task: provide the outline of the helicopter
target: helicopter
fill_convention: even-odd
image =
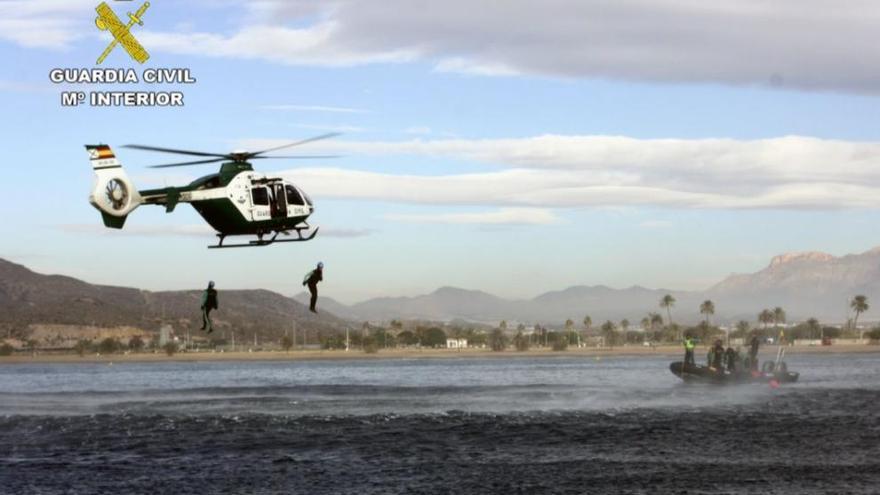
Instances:
[[[257,152],[235,151],[228,153],[211,153],[131,144],[122,147],[139,150],[194,156],[202,159],[192,161],[155,165],[149,168],[162,168],[208,164],[222,162],[218,172],[199,178],[184,186],[142,190],[136,190],[109,144],[85,145],[96,179],[88,201],[101,212],[105,227],[122,229],[129,214],[141,204],[163,205],[170,214],[179,203],[189,203],[216,232],[218,243],[207,248],[257,247],[284,242],[302,242],[311,240],[317,235],[318,227],[304,235],[311,228],[307,221],[315,208],[311,199],[303,190],[279,177],[270,177],[255,172],[250,160],[275,158],[304,159],[335,158],[329,155],[263,156],[267,153],[336,136],[338,133],[329,133]],[[251,235],[257,239],[237,244],[224,244],[225,237]],[[278,239],[279,235],[289,236],[293,231],[297,237]]]

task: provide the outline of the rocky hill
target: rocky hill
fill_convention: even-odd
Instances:
[[[196,330],[201,324],[199,307],[201,290],[179,291],[146,291],[132,288],[96,285],[65,276],[37,274],[23,266],[0,259],[0,336],[25,334],[31,325],[59,325],[101,327],[135,327],[154,332],[163,322],[170,322],[178,330]],[[262,338],[277,338],[293,326],[313,332],[330,332],[344,329],[348,323],[326,311],[314,316],[307,307],[291,298],[267,290],[224,290],[219,293],[220,310],[213,314],[216,329],[221,332],[235,331],[237,335],[251,337],[256,333]]]

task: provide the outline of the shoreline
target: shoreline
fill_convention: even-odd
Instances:
[[[534,349],[527,351],[508,350],[497,352],[486,349],[386,349],[370,355],[359,349],[345,350],[310,350],[237,352],[180,352],[170,357],[163,352],[152,353],[148,352],[123,354],[98,355],[92,354],[81,356],[72,353],[0,356],[0,365],[71,363],[99,364],[122,363],[243,361],[330,361],[422,359],[507,359],[545,357],[579,357],[584,358],[666,356],[671,358],[682,357],[683,353],[680,346],[667,345],[650,348],[639,346],[628,346],[613,348],[577,348],[564,351],[554,351],[550,349]],[[880,345],[837,345],[833,346],[786,346],[786,355],[809,354],[872,353],[880,353]],[[775,356],[777,346],[763,346],[761,356]]]

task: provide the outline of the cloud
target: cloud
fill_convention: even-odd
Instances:
[[[30,48],[68,49],[73,42],[83,37],[85,32],[91,36],[96,3],[90,0],[5,0],[0,3],[0,38]],[[90,26],[87,32],[82,26]]]
[[[394,221],[416,223],[463,224],[498,225],[542,225],[559,223],[560,219],[550,210],[535,208],[503,208],[495,211],[475,213],[420,214],[392,214],[386,215],[386,219]]]
[[[295,124],[294,126],[298,128],[320,131],[343,133],[359,133],[368,131],[369,129],[365,127],[343,124],[335,125],[313,124]]]
[[[370,229],[352,229],[328,227],[323,227],[322,225],[318,234],[320,237],[341,238],[358,238],[370,236],[377,231]]]
[[[827,140],[795,136],[757,140],[706,139],[698,140],[663,139],[657,140],[607,136],[542,136],[520,139],[442,140],[418,140],[394,142],[339,141],[315,143],[318,152],[342,153],[348,156],[369,155],[402,155],[417,158],[426,156],[478,162],[505,167],[497,171],[448,175],[400,175],[333,168],[309,168],[292,170],[284,174],[315,196],[427,204],[488,205],[499,207],[603,207],[658,206],[677,208],[780,208],[791,209],[880,208],[880,143]],[[277,142],[258,139],[247,146],[253,149],[269,148]]]
[[[639,223],[639,227],[646,229],[661,229],[670,227],[674,224],[672,222],[663,220],[647,220]]]
[[[273,110],[293,111],[314,112],[337,113],[367,113],[367,110],[357,108],[339,107],[312,105],[265,105],[259,108]]]
[[[417,135],[428,135],[432,133],[432,128],[425,126],[412,126],[404,129],[404,133],[408,134]]]
[[[145,236],[154,237],[158,236],[165,237],[196,237],[210,239],[215,239],[216,232],[209,226],[200,224],[184,225],[127,225],[120,230],[106,228],[99,222],[92,224],[63,224],[55,226],[60,230],[68,233],[92,235],[136,236],[141,237]],[[318,235],[322,237],[347,239],[364,237],[372,235],[375,231],[371,229],[365,229],[326,227],[322,226]]]
[[[18,82],[16,81],[0,80],[0,92],[32,93],[44,93],[57,92],[59,87],[46,83]]]
[[[720,0],[709,3],[690,0],[548,0],[540,3],[529,0],[490,1],[450,0],[443,3],[406,0],[367,1],[335,0],[311,3],[271,0],[245,5],[248,22],[232,34],[143,32],[144,41],[155,49],[178,53],[259,59],[290,65],[344,66],[379,63],[428,62],[438,70],[493,76],[532,75],[568,78],[603,78],[656,82],[686,82],[785,87],[809,90],[836,90],[875,93],[880,86],[880,66],[874,63],[880,53],[875,34],[880,28],[880,6],[872,0],[857,0],[835,4],[832,11],[824,0]]]
[[[253,2],[234,0],[204,7],[215,9],[209,13],[239,20],[229,32],[193,32],[190,24],[173,31],[156,31],[149,25],[137,36],[151,51],[203,56],[264,60],[279,64],[336,67],[376,64],[424,62],[438,70],[489,76],[531,75],[564,78],[595,78],[655,82],[712,83],[874,93],[880,88],[880,47],[875,38],[880,26],[880,4],[873,0],[852,0],[831,5],[825,0],[717,0],[709,3],[692,0],[559,0],[536,1],[448,0],[440,3],[423,0],[385,0],[381,2],[346,0],[300,1],[264,0]],[[0,1],[0,38],[28,47],[65,49],[82,37],[98,35],[91,27],[96,2],[87,0]]]
[[[153,237],[157,236],[178,237],[196,237],[213,238],[215,231],[206,225],[127,225],[121,230],[105,228],[100,222],[93,224],[63,224],[56,226],[61,230],[68,233],[94,235],[107,235],[146,236]]]

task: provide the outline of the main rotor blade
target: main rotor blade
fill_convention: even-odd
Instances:
[[[341,155],[291,155],[289,156],[255,156],[249,159],[328,159],[341,158]]]
[[[165,168],[185,166],[214,163],[219,162],[226,160],[226,158],[224,157],[212,159],[199,161],[183,162],[167,164],[155,165],[147,168]]]
[[[228,155],[222,154],[201,152],[197,151],[183,150],[141,145],[130,144],[122,146],[126,148],[149,151],[196,156],[215,157],[226,158]]]
[[[299,141],[276,147],[256,152],[250,154],[251,156],[255,156],[263,154],[271,151],[275,151],[287,148],[301,145],[312,142],[332,138],[341,134],[337,132],[333,132],[317,136]]]

